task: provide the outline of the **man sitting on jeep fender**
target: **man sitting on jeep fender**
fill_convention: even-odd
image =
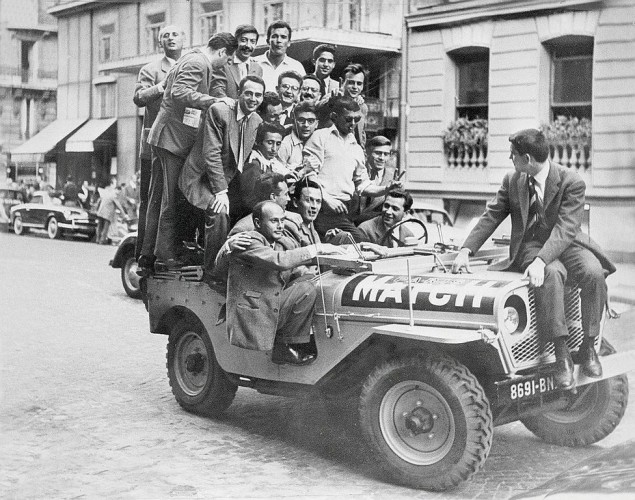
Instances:
[[[252,215],[256,231],[249,231],[250,242],[245,250],[226,251],[226,246],[219,255],[217,261],[223,268],[228,267],[227,307],[227,326],[230,343],[239,347],[256,350],[273,350],[272,361],[279,364],[288,363],[298,365],[308,364],[315,359],[315,353],[309,352],[310,329],[317,291],[314,284],[307,280],[293,279],[294,269],[308,263],[317,255],[343,253],[338,247],[328,244],[319,244],[301,247],[292,239],[284,236],[285,211],[273,201],[263,201],[255,205]],[[223,265],[224,259],[229,261]]]

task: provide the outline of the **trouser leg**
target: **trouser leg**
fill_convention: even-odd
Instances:
[[[163,190],[163,174],[160,160],[153,147],[151,166],[150,179],[148,194],[148,198],[145,222],[145,228],[141,250],[141,255],[149,257],[154,256],[158,228]]]
[[[356,243],[364,240],[363,235],[361,232],[353,222],[348,214],[339,214],[335,213],[323,205],[322,209],[315,220],[314,225],[320,236],[324,240],[325,233],[330,229],[337,228],[350,233]]]
[[[308,281],[300,281],[281,291],[281,302],[278,320],[278,327],[276,335],[276,343],[297,344],[306,343],[310,341],[310,332],[317,292],[315,285]]]
[[[150,182],[152,171],[152,160],[148,158],[142,158],[140,161],[140,172],[139,195],[139,214],[137,236],[135,251],[135,258],[138,260],[142,252],[143,242],[145,234],[145,229],[148,205],[150,186]]]
[[[184,159],[173,154],[165,149],[157,147],[156,150],[161,162],[161,168],[163,175],[163,192],[161,200],[161,206],[156,241],[155,252],[156,258],[165,261],[176,258],[176,231],[177,217],[176,203],[178,187],[178,180],[182,167],[184,163]]]
[[[220,249],[226,241],[229,228],[229,217],[225,212],[220,214],[206,215],[205,220],[205,240],[204,261],[205,271],[210,274],[214,268],[214,263],[217,255]]]
[[[110,220],[106,219],[101,219],[102,223],[102,229],[99,242],[101,244],[106,244],[108,241],[108,236],[111,224]]]

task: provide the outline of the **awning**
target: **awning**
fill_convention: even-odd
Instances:
[[[109,130],[116,122],[116,118],[110,118],[106,119],[92,119],[87,122],[66,141],[66,152],[93,152],[95,149],[95,143],[101,140],[103,135],[108,137],[103,137],[104,142],[116,144],[116,139],[114,135],[114,129],[111,134]]]
[[[79,119],[57,119],[42,130],[30,139],[10,151],[12,161],[19,162],[46,162],[45,156],[67,137],[79,128],[86,120],[84,117]]]

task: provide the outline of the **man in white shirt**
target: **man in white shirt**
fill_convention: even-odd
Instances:
[[[295,107],[294,118],[294,126],[292,132],[283,138],[278,154],[279,159],[291,170],[295,171],[301,168],[303,164],[303,149],[305,144],[317,127],[317,115],[315,107],[308,102],[301,102]]]
[[[290,71],[294,71],[303,76],[307,73],[302,64],[298,61],[290,57],[286,53],[291,41],[292,30],[289,24],[283,21],[276,21],[269,26],[267,30],[267,42],[269,49],[263,54],[254,58],[255,61],[259,63],[263,71],[262,77],[265,82],[266,87],[266,91],[275,91],[278,84],[278,78],[283,72]]]

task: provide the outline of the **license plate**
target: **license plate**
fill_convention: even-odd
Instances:
[[[555,390],[555,385],[553,375],[546,373],[544,374],[538,374],[498,383],[497,388],[499,402],[506,403],[523,401],[535,398]]]

